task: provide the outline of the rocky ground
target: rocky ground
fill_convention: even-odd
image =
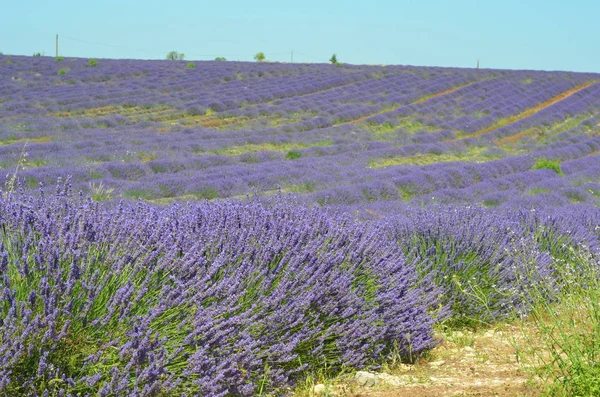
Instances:
[[[444,341],[429,354],[413,365],[402,364],[393,368],[386,369],[380,373],[361,371],[355,374],[354,378],[328,384],[319,384],[314,387],[311,394],[315,396],[376,397],[407,396],[413,397],[438,396],[538,396],[540,391],[531,375],[527,364],[523,362],[524,352],[530,350],[533,330],[529,329],[523,330],[525,326],[512,324],[479,331],[451,331],[443,335]]]

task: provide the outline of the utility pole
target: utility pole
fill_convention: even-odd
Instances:
[[[478,58],[477,63],[477,69],[481,68],[480,67],[480,62]]]
[[[294,51],[292,49],[291,54],[291,63],[294,63],[293,58]]]
[[[56,53],[55,57],[58,58],[59,54],[59,42],[58,33],[56,36]]]

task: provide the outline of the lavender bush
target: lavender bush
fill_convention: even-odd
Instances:
[[[403,255],[378,228],[365,228],[346,217],[336,217],[284,201],[239,203],[229,202],[183,206],[175,205],[159,210],[142,203],[120,206],[110,213],[88,198],[69,196],[68,187],[60,187],[56,195],[31,198],[9,194],[0,200],[0,262],[2,301],[0,323],[0,391],[10,395],[183,395],[255,395],[261,393],[283,393],[314,370],[374,367],[394,355],[409,361],[436,344],[432,332],[438,300],[433,285],[418,281],[415,268],[406,262]]]

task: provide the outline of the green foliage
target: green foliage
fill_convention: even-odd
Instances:
[[[65,75],[67,73],[67,69],[65,68],[61,68],[58,73],[58,75]]]
[[[91,67],[96,67],[98,65],[98,61],[95,59],[89,59],[88,61],[88,65]]]
[[[55,61],[58,62],[62,62],[64,61],[64,57],[60,56],[59,56],[55,58]]]
[[[215,61],[226,61],[228,60],[224,57],[217,57],[216,56]]]
[[[37,52],[32,55],[35,57],[41,57],[42,55],[42,53],[38,52]]]
[[[300,158],[302,156],[301,152],[295,151],[290,151],[285,155],[286,160],[292,160]]]
[[[337,65],[339,66],[340,64],[335,53],[331,56],[331,57],[329,61],[332,64]]]
[[[93,181],[90,185],[90,196],[93,200],[98,201],[106,201],[112,199],[112,193],[114,192],[114,188],[109,188],[103,185],[103,183],[95,184]]]
[[[266,57],[264,53],[262,52],[258,52],[254,57],[254,59],[258,62],[264,62],[266,59]]]
[[[176,51],[171,51],[167,53],[166,58],[168,60],[183,60],[185,56],[184,53],[180,53]]]
[[[127,197],[138,199],[149,200],[153,198],[151,194],[150,193],[138,188],[133,188],[135,189],[131,189],[124,192],[124,196]]]
[[[210,187],[205,187],[194,193],[192,195],[198,199],[212,200],[220,197],[220,195],[219,191],[214,188]]]
[[[535,336],[524,335],[528,339],[524,345],[531,346],[531,351],[525,349],[523,357],[532,359],[533,363],[526,363],[543,382],[542,386],[548,395],[557,396],[600,396],[600,319],[600,284],[598,263],[594,255],[588,252],[569,247],[569,252],[565,252],[556,259],[558,269],[556,274],[561,276],[560,285],[561,289],[558,299],[548,300],[544,290],[540,290],[536,285],[529,286],[528,298],[532,300],[534,307],[531,317],[535,331]]]
[[[196,68],[196,64],[192,62],[189,62],[187,66],[187,68],[192,69]]]
[[[532,168],[532,170],[545,169],[549,169],[554,171],[559,175],[563,176],[564,175],[560,167],[560,160],[553,160],[542,158],[536,160],[536,162]]]

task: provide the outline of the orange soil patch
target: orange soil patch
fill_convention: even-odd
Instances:
[[[598,155],[600,155],[600,151],[596,151],[592,152],[584,156],[585,157],[593,156]]]
[[[111,114],[117,111],[119,107],[113,106],[104,106],[100,107],[92,108],[70,112],[68,111],[58,112],[50,114],[50,116],[59,117],[68,117],[77,116],[107,114]]]
[[[528,136],[535,135],[539,136],[543,135],[543,131],[538,127],[535,127],[528,129],[519,133],[500,139],[497,142],[499,146],[504,147],[507,145],[515,145],[520,140]]]
[[[439,93],[434,94],[426,96],[413,103],[415,104],[419,104],[431,99],[435,98],[452,93],[458,90],[471,85],[475,83],[470,83],[465,85],[452,88]]]
[[[542,103],[519,114],[500,120],[496,123],[490,126],[480,130],[472,134],[462,137],[465,138],[470,138],[479,136],[497,129],[511,124],[533,115],[569,97],[598,82],[598,80],[593,80],[580,85],[562,93]]]
[[[20,138],[3,142],[1,141],[0,140],[0,145],[10,145],[20,143],[47,143],[52,141],[54,139],[50,136],[42,136],[44,137],[32,138]]]
[[[204,127],[211,128],[215,128],[238,124],[248,119],[246,118],[240,117],[241,118],[218,119],[220,118],[205,120],[198,120],[197,122]]]

